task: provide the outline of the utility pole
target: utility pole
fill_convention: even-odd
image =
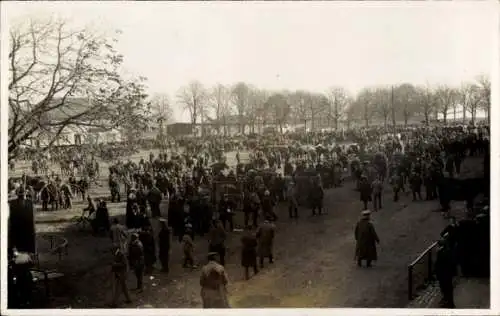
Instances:
[[[393,130],[393,135],[397,134],[396,133],[396,119],[394,103],[394,87],[395,86],[391,85],[391,112],[392,116]]]

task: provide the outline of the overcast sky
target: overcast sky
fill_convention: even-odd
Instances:
[[[461,81],[470,80],[479,74],[490,74],[494,51],[492,47],[498,31],[497,9],[493,2],[443,3],[420,2],[409,5],[386,2],[377,4],[364,2],[358,3],[242,3],[104,2],[78,2],[8,3],[2,2],[9,19],[27,14],[43,15],[56,14],[80,24],[91,24],[108,29],[119,29],[123,31],[117,47],[125,57],[125,66],[130,72],[147,77],[150,93],[168,93],[174,102],[178,88],[195,78],[208,86],[218,82],[226,84],[244,81],[266,89],[305,89],[321,92],[334,85],[343,86],[354,93],[364,86],[408,82],[416,84],[435,83],[458,85]],[[188,121],[188,114],[176,108],[176,120]]]

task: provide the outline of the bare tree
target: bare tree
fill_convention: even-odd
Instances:
[[[469,112],[469,108],[471,93],[471,86],[473,86],[469,83],[464,83],[466,82],[462,83],[459,90],[458,91],[458,97],[457,97],[459,101],[462,106],[462,120],[464,124],[466,121],[466,117],[468,110]]]
[[[309,110],[308,103],[312,97],[310,95],[307,91],[299,90],[289,95],[289,101],[291,105],[293,118],[296,123],[304,123],[304,129],[307,129],[307,121],[309,117]]]
[[[138,131],[147,124],[148,111],[143,77],[131,80],[126,80],[118,74],[124,57],[114,49],[112,43],[117,41],[98,34],[87,28],[74,29],[64,21],[58,20],[28,19],[21,23],[13,26],[10,31],[9,70],[8,86],[9,90],[9,116],[8,139],[9,159],[15,158],[18,153],[17,149],[29,139],[43,136],[47,138],[48,144],[43,150],[49,149],[69,129],[77,129],[84,134],[92,128],[110,130],[125,127],[130,131]]]
[[[435,110],[437,106],[437,97],[435,91],[429,86],[416,86],[416,101],[418,110],[417,113],[424,115],[425,125],[429,125],[431,115]]]
[[[448,113],[451,108],[456,104],[456,91],[453,89],[447,86],[443,85],[440,85],[436,91],[436,95],[439,101],[437,110],[443,115],[443,122],[446,123],[447,121]]]
[[[359,106],[356,99],[352,99],[349,103],[349,105],[346,109],[345,112],[345,116],[346,128],[349,129],[353,126],[351,125],[356,122],[359,118],[356,112],[358,112],[355,110],[359,109]]]
[[[285,94],[283,93],[273,93],[266,101],[265,107],[271,109],[271,113],[273,118],[274,124],[278,126],[280,130],[280,133],[283,133],[283,128],[287,121],[291,112],[291,107]]]
[[[486,111],[488,120],[488,122],[491,122],[491,82],[488,76],[484,75],[480,75],[477,79],[479,86],[481,87],[482,95],[483,102],[481,102],[481,108]]]
[[[229,88],[221,84],[216,84],[212,89],[210,100],[210,106],[213,111],[215,115],[217,129],[219,132],[221,123],[222,121],[223,130],[223,134],[227,135],[228,131],[227,126],[227,119],[229,115],[231,115],[232,108],[231,107],[231,92]]]
[[[471,120],[473,124],[476,120],[477,110],[480,108],[484,101],[483,97],[483,93],[482,89],[479,85],[475,84],[469,84],[468,87],[467,91],[468,95],[467,110],[471,115]]]
[[[339,126],[339,122],[343,119],[345,115],[345,111],[348,105],[349,101],[349,97],[345,89],[341,87],[334,87],[329,90],[328,96],[329,100],[328,118],[333,120],[334,126],[335,131],[337,131]]]
[[[313,93],[315,94],[310,94],[310,96],[308,99],[308,104],[309,112],[308,110],[311,120],[311,131],[314,131],[316,126],[317,118],[318,118],[327,111],[329,102],[326,96],[322,94],[318,93]]]
[[[163,146],[165,145],[166,135],[165,124],[167,124],[172,120],[173,116],[173,111],[169,97],[167,94],[157,94],[152,97],[151,103],[151,109],[152,119],[158,124],[159,128],[159,132],[157,136],[157,141]]]
[[[365,88],[358,93],[354,104],[351,110],[352,116],[359,117],[365,122],[365,128],[369,126],[375,113],[374,108],[373,92],[370,88]]]
[[[417,91],[415,87],[409,83],[405,83],[400,85],[394,89],[394,100],[393,100],[396,112],[398,117],[402,118],[405,126],[407,125],[409,120],[417,113],[419,112],[419,108]]]
[[[391,91],[385,88],[377,88],[372,94],[373,98],[371,102],[375,103],[375,112],[379,118],[382,118],[384,122],[384,128],[387,128],[388,118],[392,111],[391,99]]]
[[[192,128],[195,128],[199,118],[202,122],[205,116],[207,108],[205,103],[207,100],[207,94],[203,84],[195,80],[190,82],[187,86],[182,87],[179,91],[177,97],[179,102],[183,105],[184,109],[189,112]],[[204,130],[202,125],[202,134]]]
[[[261,131],[263,128],[270,119],[270,108],[266,107],[266,101],[268,98],[268,92],[264,90],[253,87],[249,87],[248,102],[246,110],[246,118],[249,125],[252,133],[255,133],[256,124],[261,126]]]
[[[248,101],[249,94],[250,90],[247,84],[242,82],[238,82],[240,83],[236,83],[232,89],[232,100],[236,108],[239,120],[240,129],[240,133],[244,133],[246,125],[245,113],[247,113]]]
[[[151,111],[154,118],[158,123],[168,123],[172,120],[173,116],[173,111],[170,100],[169,96],[166,94],[155,94],[151,100]]]

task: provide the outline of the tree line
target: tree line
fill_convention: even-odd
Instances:
[[[119,31],[111,36],[102,34],[88,27],[74,28],[64,21],[50,18],[26,19],[9,27],[9,75],[8,79],[9,95],[8,99],[9,111],[8,139],[9,159],[16,157],[19,148],[29,139],[42,138],[49,140],[46,150],[55,144],[69,130],[80,130],[82,134],[91,133],[93,129],[110,130],[120,129],[130,143],[140,139],[141,133],[154,123],[164,124],[172,120],[173,107],[177,106],[187,111],[193,124],[210,123],[227,133],[227,125],[237,125],[241,132],[248,130],[255,132],[259,127],[271,125],[278,126],[280,130],[289,124],[303,124],[307,129],[314,130],[322,123],[337,129],[341,126],[361,125],[366,126],[382,121],[386,126],[402,121],[406,124],[416,117],[423,117],[427,123],[441,113],[445,121],[461,108],[464,118],[467,111],[474,120],[478,110],[484,110],[490,115],[490,80],[485,76],[480,76],[458,87],[440,86],[418,86],[407,83],[398,85],[366,88],[351,96],[343,87],[333,87],[327,91],[315,92],[302,90],[292,91],[274,91],[261,89],[244,82],[228,85],[218,84],[209,87],[195,80],[180,88],[176,96],[170,98],[167,94],[147,95],[146,78],[139,76],[123,76],[123,57],[115,48]]]
[[[288,124],[301,124],[308,129],[315,130],[320,121],[336,130],[342,126],[348,128],[354,125],[369,126],[375,123],[380,123],[387,127],[399,124],[407,125],[416,119],[427,124],[439,117],[445,123],[450,120],[475,121],[478,111],[484,111],[490,117],[490,79],[484,75],[479,75],[471,81],[462,83],[458,88],[445,85],[414,85],[409,83],[387,86],[366,87],[353,96],[343,87],[333,87],[322,93],[302,90],[290,91],[272,91],[258,88],[244,82],[228,85],[217,84],[211,87],[206,87],[200,82],[195,80],[180,88],[173,104],[180,106],[189,113],[191,124],[202,124],[209,122],[225,131],[229,118],[233,118],[232,124],[237,124],[241,133],[247,127],[254,132],[257,126],[275,125],[281,129]],[[164,104],[169,100],[167,95],[161,95],[162,102],[154,102],[154,104]]]

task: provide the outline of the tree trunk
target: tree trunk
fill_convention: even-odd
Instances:
[[[444,110],[443,113],[443,123],[446,124],[447,122],[447,110]]]
[[[465,125],[466,122],[466,114],[467,110],[465,105],[462,106],[463,115],[462,120]]]
[[[456,106],[454,106],[453,109],[453,116],[455,122],[456,120],[456,109],[457,111]]]
[[[225,115],[223,118],[223,132],[224,136],[227,136],[228,131],[227,128],[227,120]]]
[[[428,126],[429,124],[429,114],[426,110],[424,114],[425,121],[425,125]]]
[[[472,109],[471,107],[471,119],[473,125],[475,122],[477,110],[474,106]]]

